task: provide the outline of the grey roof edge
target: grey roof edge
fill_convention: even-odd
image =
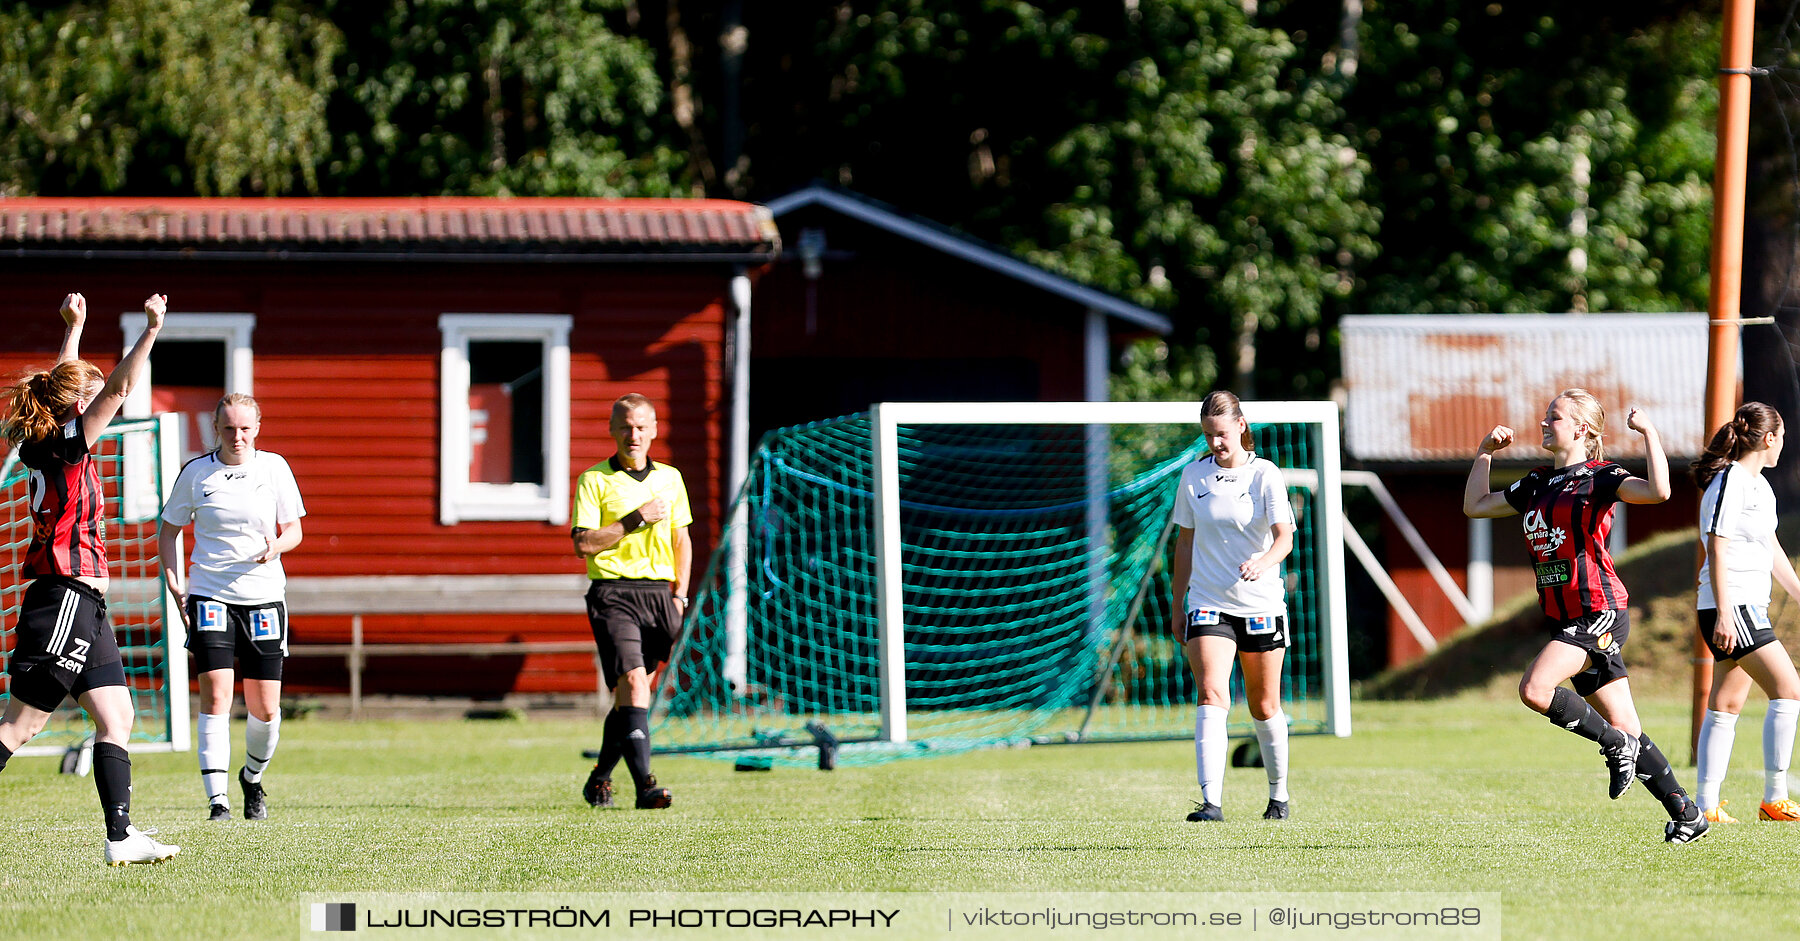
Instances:
[[[766,202],[767,209],[777,219],[791,211],[818,205],[902,237],[1023,282],[1063,298],[1165,336],[1173,331],[1169,317],[1045,270],[970,239],[927,225],[866,201],[820,185],[815,184]]]
[[[1579,314],[1530,312],[1505,314],[1500,313],[1374,314],[1345,315],[1339,318],[1339,328],[1432,330],[1438,332],[1493,332],[1538,330],[1551,323],[1597,328],[1603,325],[1612,328],[1640,325],[1705,325],[1706,312],[1592,312]]]

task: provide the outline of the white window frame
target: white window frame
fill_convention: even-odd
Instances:
[[[566,526],[569,520],[569,488],[570,390],[569,339],[572,319],[569,315],[538,314],[444,313],[438,318],[442,339],[440,366],[440,523],[451,526],[465,520],[531,520]],[[468,474],[471,457],[468,347],[471,340],[541,342],[543,346],[543,407],[544,484],[517,483],[505,484],[471,481]]]
[[[157,337],[162,341],[178,340],[223,341],[226,349],[224,389],[226,393],[253,394],[253,336],[256,320],[254,313],[170,313]],[[127,517],[134,519],[148,519],[160,511],[161,502],[149,475],[138,470],[149,466],[150,456],[136,436],[128,436],[125,446]],[[146,418],[151,416],[151,389],[156,381],[153,371],[146,362],[145,381],[130,391],[121,408],[122,417]],[[129,351],[146,329],[147,317],[142,311],[121,313],[120,320],[124,351]]]
[[[173,313],[167,316],[157,338],[162,341],[179,340],[223,341],[226,347],[225,389],[227,393],[253,394],[253,354],[252,337],[257,315],[249,313]],[[156,377],[146,365],[146,381],[131,391],[122,407],[122,414],[129,418],[150,417],[150,391]],[[120,318],[125,350],[129,351],[147,327],[146,315],[140,311],[123,313]]]

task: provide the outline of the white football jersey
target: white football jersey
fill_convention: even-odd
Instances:
[[[1242,579],[1238,566],[1268,549],[1274,541],[1273,527],[1278,524],[1294,525],[1295,519],[1280,470],[1273,462],[1253,455],[1243,467],[1221,468],[1210,454],[1184,467],[1173,510],[1174,524],[1194,531],[1191,575],[1184,602],[1189,613],[1203,608],[1241,617],[1286,615],[1285,584],[1282,566],[1275,566],[1254,581]]]
[[[277,535],[277,524],[297,521],[306,514],[297,485],[288,463],[278,454],[258,450],[241,465],[224,464],[215,451],[194,459],[182,468],[162,514],[163,522],[173,526],[195,525],[187,592],[235,604],[259,604],[284,600],[285,576],[280,559],[263,564],[255,561]]]
[[[1700,524],[1703,538],[1716,534],[1727,537],[1726,558],[1727,586],[1730,604],[1765,607],[1770,603],[1773,559],[1772,539],[1777,527],[1776,501],[1771,486],[1760,473],[1748,471],[1734,463],[1728,463],[1709,483],[1702,497],[1700,508]],[[1712,581],[1713,560],[1710,550],[1699,576],[1697,608],[1704,610],[1717,608]]]

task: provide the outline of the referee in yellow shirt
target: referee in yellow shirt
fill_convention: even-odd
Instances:
[[[600,756],[582,792],[589,805],[613,807],[612,770],[622,757],[634,782],[637,808],[668,808],[673,796],[650,772],[651,749],[648,708],[658,675],[667,660],[687,606],[692,553],[688,530],[693,518],[682,477],[675,468],[649,461],[648,452],[657,435],[656,413],[648,397],[633,393],[619,398],[611,408],[610,431],[618,449],[614,457],[583,472],[576,483],[572,536],[576,553],[585,559],[590,582],[586,605],[605,679],[614,692],[613,708],[605,720]]]

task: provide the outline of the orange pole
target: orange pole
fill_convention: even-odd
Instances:
[[[1725,0],[1720,78],[1720,95],[1714,189],[1714,220],[1710,270],[1709,339],[1704,436],[1731,419],[1737,403],[1740,311],[1751,64],[1752,60],[1754,0]],[[1694,641],[1690,751],[1697,758],[1698,735],[1712,679],[1713,662],[1709,651],[1696,634]]]

